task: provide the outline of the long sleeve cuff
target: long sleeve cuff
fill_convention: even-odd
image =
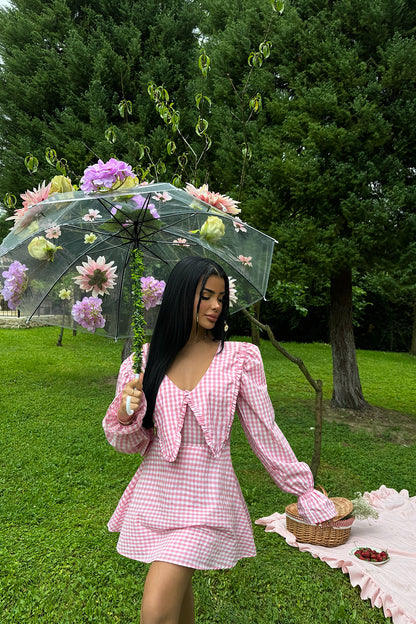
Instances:
[[[140,407],[135,413],[135,417],[130,425],[123,425],[118,421],[117,416],[121,401],[122,393],[120,392],[109,407],[103,422],[103,426],[106,437],[109,443],[120,452],[127,453],[137,453],[144,454],[149,444],[153,438],[153,430],[144,429],[142,426],[142,421],[146,411],[146,401],[143,395]]]
[[[325,495],[314,488],[299,496],[297,505],[298,509],[298,514],[312,524],[317,524],[335,517],[337,512],[334,503]]]

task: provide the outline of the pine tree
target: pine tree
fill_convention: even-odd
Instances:
[[[268,230],[279,240],[278,250],[281,272],[303,284],[327,278],[331,301],[329,324],[333,359],[333,405],[359,409],[366,406],[362,391],[355,354],[352,315],[352,271],[364,272],[373,267],[387,267],[398,261],[415,232],[416,197],[414,179],[413,145],[415,141],[416,113],[414,94],[416,75],[415,9],[406,0],[297,0],[277,25],[273,40],[276,63],[274,67],[274,89],[267,106],[268,121],[265,125],[258,146],[262,158],[257,160],[257,182],[260,188],[253,215],[258,225],[273,222],[274,226]]]
[[[67,162],[75,177],[81,175],[86,166],[100,158],[106,161],[112,154],[135,164],[142,155],[140,144],[147,144],[154,160],[164,156],[168,131],[162,128],[147,91],[148,82],[169,83],[172,96],[180,103],[187,100],[186,88],[193,62],[196,39],[193,32],[198,14],[197,2],[170,0],[164,2],[123,0],[13,0],[11,9],[0,12],[0,53],[2,60],[0,75],[0,144],[2,152],[2,168],[0,174],[0,197],[7,192],[19,193],[56,173],[42,157],[48,147],[55,149],[58,158]],[[31,153],[39,159],[39,170],[31,177],[24,169],[24,158]],[[146,152],[142,164],[147,165]]]

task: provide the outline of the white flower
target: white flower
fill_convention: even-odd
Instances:
[[[98,219],[102,218],[102,216],[99,212],[98,210],[93,209],[89,209],[88,213],[87,213],[83,216],[83,220],[86,221],[95,221],[93,220]]]
[[[171,195],[166,191],[162,191],[164,192],[154,193],[156,194],[152,196],[152,199],[164,202],[169,201],[172,199]]]
[[[60,225],[52,225],[50,228],[45,231],[46,238],[48,239],[59,238],[61,235]]]
[[[84,243],[86,244],[90,244],[94,243],[97,238],[97,237],[95,234],[91,233],[89,234],[85,234],[84,239]]]
[[[246,224],[243,222],[237,217],[235,217],[233,221],[233,225],[235,229],[236,232],[240,232],[239,231],[243,232],[247,232],[247,230],[245,226]]]
[[[174,240],[171,242],[175,245],[185,247],[189,247],[189,244],[188,244],[186,239],[184,238],[179,238]]]
[[[251,263],[252,258],[253,257],[249,256],[246,257],[242,255],[240,255],[239,254],[238,259],[244,266],[247,266],[252,267],[252,261]]]
[[[233,303],[237,303],[238,299],[236,286],[235,285],[236,279],[229,276],[228,278],[229,282],[229,303],[230,307],[233,307]]]
[[[63,300],[70,300],[71,296],[71,290],[63,288],[63,289],[60,290],[58,294],[59,298]]]

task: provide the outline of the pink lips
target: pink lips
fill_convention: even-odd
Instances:
[[[218,317],[210,316],[211,315],[206,315],[206,318],[212,322],[214,322],[215,323],[218,319]]]

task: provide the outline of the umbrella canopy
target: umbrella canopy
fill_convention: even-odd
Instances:
[[[216,260],[224,269],[230,279],[231,314],[265,297],[275,240],[204,201],[189,192],[164,183],[137,185],[132,188],[90,193],[75,191],[55,195],[29,208],[0,246],[0,260],[3,276],[2,292],[10,307],[17,307],[28,320],[35,315],[46,323],[66,327],[82,328],[114,338],[132,336],[131,320],[133,308],[130,264],[133,250],[139,249],[143,257],[144,269],[142,287],[144,306],[150,312],[147,321],[151,326],[151,308],[160,303],[164,283],[172,267],[185,256],[199,255]]]

